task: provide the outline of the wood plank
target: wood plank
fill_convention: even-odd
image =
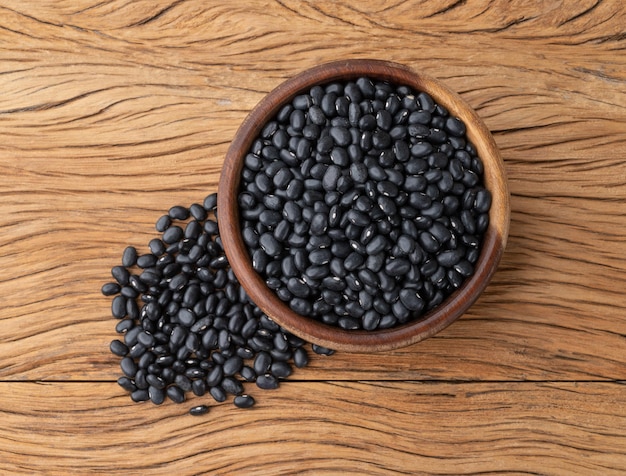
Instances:
[[[0,383],[0,470],[13,474],[65,474],[78,472],[93,474],[269,474],[505,474],[622,474],[626,469],[626,429],[625,388],[622,384],[598,383],[497,383],[335,382],[286,383],[274,391],[255,391],[258,404],[250,410],[240,410],[228,403],[212,406],[209,414],[198,418],[185,413],[191,405],[207,402],[206,398],[195,398],[182,405],[167,403],[160,407],[149,404],[134,404],[111,383]]]

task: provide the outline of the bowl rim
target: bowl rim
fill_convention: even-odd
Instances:
[[[484,123],[473,109],[460,96],[445,85],[427,74],[417,72],[402,64],[373,59],[354,59],[327,63],[305,70],[281,83],[258,103],[241,124],[226,154],[218,187],[218,224],[223,247],[234,274],[252,301],[269,317],[288,331],[312,343],[337,350],[353,352],[371,352],[390,350],[414,344],[439,332],[456,320],[476,301],[491,279],[502,256],[508,237],[510,214],[509,193],[503,161],[494,139]],[[418,319],[387,329],[371,331],[361,330],[346,330],[298,315],[269,288],[259,274],[255,272],[240,231],[238,194],[244,158],[265,124],[275,116],[279,109],[296,96],[308,90],[314,85],[353,79],[364,76],[410,87],[417,91],[427,92],[436,102],[461,119],[466,125],[466,135],[476,148],[484,166],[483,182],[492,195],[489,226],[484,234],[480,254],[473,274],[439,305]]]

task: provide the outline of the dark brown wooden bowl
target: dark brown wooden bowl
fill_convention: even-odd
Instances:
[[[482,121],[470,106],[438,80],[398,64],[376,60],[347,60],[329,63],[307,70],[288,80],[267,95],[252,111],[240,127],[226,155],[219,185],[218,203],[219,229],[227,257],[239,281],[253,301],[273,320],[299,337],[328,348],[345,351],[366,352],[388,350],[412,344],[434,335],[452,323],[474,303],[488,283],[497,267],[507,241],[510,215],[509,195],[503,162],[492,136]],[[468,139],[474,144],[484,165],[484,184],[492,195],[489,226],[484,235],[480,256],[475,266],[475,273],[441,304],[420,318],[390,329],[372,331],[358,330],[344,330],[297,314],[271,290],[254,270],[241,234],[238,200],[244,158],[265,124],[272,119],[281,107],[298,95],[318,84],[355,79],[362,76],[411,87],[429,93],[434,100],[465,122]]]

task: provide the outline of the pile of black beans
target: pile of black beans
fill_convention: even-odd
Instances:
[[[173,207],[157,221],[156,228],[163,236],[149,241],[149,252],[140,255],[135,247],[129,246],[123,252],[122,263],[111,270],[114,281],[104,284],[101,290],[105,296],[112,296],[111,313],[118,321],[116,331],[124,337],[110,342],[110,351],[121,358],[120,366],[124,375],[118,379],[118,384],[129,393],[133,401],[150,401],[159,405],[167,398],[176,403],[184,402],[189,391],[200,397],[208,392],[215,401],[222,402],[231,394],[237,407],[248,408],[255,404],[254,397],[244,393],[244,382],[255,382],[259,389],[273,389],[279,387],[279,381],[292,375],[292,364],[299,368],[307,365],[309,360],[306,342],[284,330],[252,303],[238,282],[224,254],[218,229],[216,209],[217,195],[212,193],[200,204]],[[189,411],[193,416],[208,412],[208,405],[196,405]],[[313,345],[312,350],[317,354],[331,355],[333,350]]]
[[[488,226],[492,194],[483,186],[483,166],[474,146],[467,140],[465,124],[423,92],[363,77],[353,81],[315,86],[283,106],[265,126],[245,157],[239,201],[243,237],[254,267],[268,285],[295,312],[344,329],[374,330],[393,327],[421,316],[438,305],[473,274],[484,233]]]

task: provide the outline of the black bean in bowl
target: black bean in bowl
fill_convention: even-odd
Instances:
[[[281,107],[272,119],[266,123],[245,156],[238,197],[242,236],[254,268],[270,289],[296,313],[345,330],[375,330],[392,328],[418,318],[438,306],[472,275],[480,253],[483,236],[488,227],[491,196],[483,181],[483,165],[473,144],[467,139],[465,122],[451,114],[427,93],[404,86],[363,76],[356,79],[316,85]]]

